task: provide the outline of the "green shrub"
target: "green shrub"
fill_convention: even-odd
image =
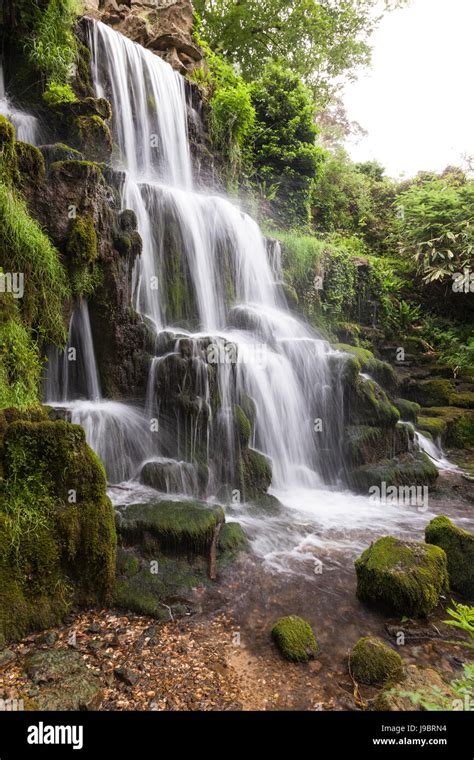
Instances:
[[[74,73],[74,66],[77,56],[77,45],[71,28],[80,9],[77,0],[49,0],[48,4],[35,25],[33,34],[28,38],[26,46],[29,60],[42,75],[46,83],[54,85],[65,85],[70,81]]]
[[[77,98],[69,84],[62,85],[52,81],[50,81],[42,97],[48,106],[55,106],[67,103],[76,102]]]
[[[27,329],[16,319],[10,319],[6,321],[0,320],[0,408],[15,407],[25,409],[38,403],[38,395],[41,372],[41,367],[38,350]]]

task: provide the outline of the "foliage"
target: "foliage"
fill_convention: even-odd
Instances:
[[[414,706],[418,706],[422,709],[428,711],[451,711],[467,709],[470,710],[474,694],[474,665],[463,665],[463,677],[450,682],[450,689],[458,696],[458,700],[454,700],[447,698],[438,686],[432,686],[430,691],[406,691],[395,689],[390,690],[389,694],[391,693],[401,697],[408,697]]]
[[[368,39],[378,20],[375,10],[378,4],[375,0],[301,0],[291,3],[280,0],[195,0],[194,5],[202,20],[202,29],[212,48],[220,52],[231,62],[240,66],[246,79],[256,78],[264,64],[270,60],[284,60],[297,75],[303,77],[317,92],[320,98],[324,98],[335,78],[350,73],[362,64],[367,64],[370,58]]]
[[[452,600],[452,607],[446,610],[450,617],[450,619],[443,621],[444,623],[458,628],[468,633],[470,638],[474,640],[474,607],[458,603]]]
[[[317,128],[314,122],[314,105],[309,91],[295,74],[278,64],[272,63],[267,65],[261,76],[252,86],[252,99],[256,112],[254,147],[254,164],[256,173],[260,181],[277,186],[275,203],[279,219],[289,227],[308,225],[311,189],[322,159],[322,150],[315,145]]]
[[[414,183],[396,199],[400,212],[396,227],[401,251],[412,258],[416,262],[419,273],[425,283],[449,281],[455,273],[462,273],[463,269],[472,264],[474,252],[474,180],[459,184],[459,175],[454,175],[455,182],[450,181],[448,175],[443,178],[432,178],[422,184]]]
[[[77,54],[77,45],[72,31],[72,26],[79,11],[77,0],[50,0],[35,25],[33,32],[27,41],[26,47],[29,60],[39,71],[48,85],[65,85],[72,78]]]
[[[208,44],[201,38],[198,29],[194,35],[196,41],[205,52],[205,66],[192,71],[190,78],[200,86],[208,100],[210,111],[210,122],[211,138],[230,168],[229,179],[233,180],[239,172],[249,165],[251,158],[251,140],[255,119],[255,111],[251,101],[250,87],[236,71],[223,57],[212,51]]]
[[[49,81],[46,89],[43,94],[43,98],[49,107],[77,101],[77,98],[69,84],[60,85],[53,81]]]
[[[2,265],[5,271],[20,273],[24,275],[24,295],[21,301],[22,318],[26,324],[32,326],[40,340],[62,346],[67,338],[63,316],[63,307],[69,296],[69,288],[64,270],[57,251],[36,221],[30,217],[25,203],[3,180],[0,184],[0,249],[2,253]]]
[[[38,402],[38,394],[41,371],[38,350],[28,331],[20,322],[15,314],[9,319],[5,319],[5,314],[1,314],[0,331],[0,408],[5,408],[13,406],[24,409],[34,405]]]
[[[474,340],[472,336],[472,325],[468,324],[458,326],[452,325],[449,321],[424,315],[423,324],[423,332],[426,337],[426,341],[439,353],[438,364],[448,366],[452,371],[455,379],[464,368],[474,365]]]

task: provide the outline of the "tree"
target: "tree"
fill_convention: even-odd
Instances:
[[[275,63],[269,63],[262,75],[252,86],[252,100],[256,114],[256,121],[254,145],[254,164],[258,180],[266,185],[275,187],[275,204],[280,221],[290,226],[308,225],[311,190],[324,152],[314,144],[318,130],[314,121],[314,106],[310,92],[303,84],[297,75]]]
[[[270,0],[194,0],[195,8],[201,19],[203,36],[208,40],[212,48],[220,52],[231,62],[240,66],[244,76],[249,79],[256,79],[267,60],[280,60],[306,81],[321,97],[322,93],[327,92],[335,78],[355,70],[358,66],[368,64],[370,57],[369,37],[376,26],[380,17],[377,13],[378,0]],[[395,7],[406,0],[394,0],[385,3],[386,7]]]

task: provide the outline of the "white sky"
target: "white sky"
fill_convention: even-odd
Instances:
[[[474,0],[412,0],[411,6],[386,14],[373,38],[373,61],[371,69],[361,74],[358,81],[347,85],[344,98],[349,118],[358,121],[369,134],[357,144],[348,143],[347,147],[352,158],[357,161],[376,159],[386,167],[388,174],[396,177],[402,174],[412,176],[419,170],[441,170],[448,164],[462,164],[462,153],[474,154]]]

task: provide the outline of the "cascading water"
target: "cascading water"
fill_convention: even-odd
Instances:
[[[296,560],[306,561],[335,546],[353,552],[367,543],[367,533],[378,534],[401,526],[409,529],[426,523],[428,515],[388,505],[378,505],[335,488],[342,459],[342,386],[331,371],[331,360],[339,356],[328,343],[288,311],[281,286],[281,260],[278,246],[268,247],[257,224],[226,198],[197,191],[193,186],[183,79],[157,56],[98,22],[89,21],[89,39],[96,92],[112,102],[114,136],[120,154],[116,167],[125,171],[122,193],[122,207],[134,209],[143,243],[142,254],[134,267],[134,307],[156,332],[157,355],[151,364],[143,415],[120,404],[123,435],[109,435],[103,420],[119,420],[111,411],[114,403],[95,398],[88,387],[86,401],[73,401],[56,387],[55,396],[72,409],[72,418],[85,426],[89,441],[103,458],[111,481],[135,477],[142,464],[142,482],[169,493],[218,495],[221,485],[234,486],[236,447],[235,405],[249,403],[255,411],[252,445],[273,460],[272,490],[287,510],[262,516],[242,505],[235,507],[240,522],[249,530],[255,549],[272,567],[290,569]],[[159,435],[154,438],[149,433],[149,419],[159,419]],[[129,496],[114,492],[115,503],[127,503]],[[203,451],[209,468],[204,483],[202,473]],[[180,390],[180,399],[168,398],[175,387]],[[83,322],[82,335],[88,342],[90,333]],[[317,419],[324,421],[322,431],[314,426]]]
[[[0,62],[0,114],[8,118],[12,123],[16,131],[16,138],[20,141],[32,144],[36,144],[38,132],[38,120],[32,115],[13,106],[8,97],[5,88],[3,67]]]

